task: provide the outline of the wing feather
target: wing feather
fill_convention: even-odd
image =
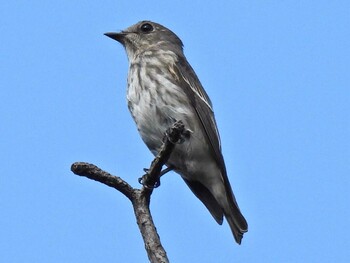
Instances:
[[[229,224],[236,241],[240,244],[244,233],[247,232],[248,226],[244,217],[241,213],[237,203],[230,184],[221,150],[221,146],[219,134],[216,123],[211,102],[194,71],[185,58],[179,57],[178,62],[172,67],[171,71],[174,72],[174,78],[179,82],[178,85],[183,88],[193,107],[196,113],[207,141],[211,147],[211,153],[216,161],[221,172],[221,177],[223,181],[230,209],[228,210],[221,207]],[[206,193],[199,193],[200,191],[192,185],[187,182],[192,190],[204,203],[217,221],[220,222],[221,216],[217,209],[212,209],[212,205],[214,203],[207,204],[208,199],[202,198]]]
[[[228,194],[228,198],[232,201],[237,205],[236,201],[233,195],[231,187],[228,179],[225,165],[223,157],[221,151],[221,147],[220,138],[217,126],[215,119],[211,101],[210,101],[209,97],[200,82],[194,71],[187,61],[187,60],[183,58],[179,58],[178,62],[173,66],[172,70],[179,83],[189,98],[196,112],[205,133],[206,138],[211,147],[211,151],[221,171],[222,177],[226,190]]]

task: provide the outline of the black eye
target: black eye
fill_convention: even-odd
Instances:
[[[142,32],[147,33],[153,31],[153,26],[149,23],[145,23],[143,24],[142,24],[140,29],[141,29]]]

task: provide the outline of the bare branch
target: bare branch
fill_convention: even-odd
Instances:
[[[114,188],[124,194],[132,203],[139,228],[142,235],[149,260],[153,263],[169,263],[166,253],[161,243],[160,239],[155,227],[149,207],[150,203],[150,197],[155,186],[159,185],[160,176],[171,169],[171,167],[167,168],[162,174],[162,167],[168,160],[175,145],[181,138],[185,130],[182,121],[176,121],[173,125],[166,133],[163,144],[158,154],[151,164],[150,168],[146,174],[141,179],[143,186],[141,190],[132,188],[129,184],[120,177],[114,176],[92,164],[83,162],[77,162],[72,164],[71,168],[72,172],[80,176],[84,176],[88,178],[99,182]]]
[[[114,188],[122,193],[132,201],[134,189],[125,181],[121,178],[116,176],[114,176],[107,172],[92,164],[84,162],[76,162],[72,164],[71,169],[72,172],[80,176],[84,176],[90,179],[97,181],[106,185]]]

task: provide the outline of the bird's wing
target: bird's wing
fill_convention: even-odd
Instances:
[[[206,136],[207,140],[211,146],[212,153],[220,168],[223,178],[224,183],[227,188],[228,192],[232,192],[227,176],[224,160],[221,151],[221,146],[219,134],[214,116],[211,102],[207,94],[203,88],[199,80],[194,71],[187,61],[187,60],[183,58],[179,58],[177,63],[174,64],[171,69],[175,79],[179,82],[179,84],[184,90],[191,102],[196,112]]]
[[[244,233],[247,232],[247,223],[240,211],[228,179],[225,165],[221,150],[220,139],[213,111],[211,102],[194,71],[185,58],[179,58],[178,62],[172,66],[171,70],[178,84],[183,88],[196,112],[205,135],[208,142],[211,146],[211,152],[216,161],[221,172],[221,176],[223,181],[230,208],[228,211],[223,207],[221,207],[233,233],[236,241],[240,244]],[[185,180],[195,194],[207,207],[219,224],[222,223],[222,216],[221,211],[217,209],[216,199],[212,197],[210,191],[204,191],[204,187],[193,182],[187,181]]]

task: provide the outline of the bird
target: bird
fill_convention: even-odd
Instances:
[[[119,32],[109,32],[104,34],[124,45],[128,59],[129,67],[127,81],[127,101],[129,110],[135,122],[142,139],[152,153],[157,154],[163,142],[164,134],[176,121],[182,121],[185,127],[186,132],[182,142],[177,144],[166,164],[170,168],[179,174],[198,199],[204,204],[218,224],[222,225],[225,216],[236,242],[241,245],[243,234],[248,231],[248,225],[238,206],[229,181],[222,152],[220,139],[211,101],[194,71],[184,55],[183,44],[180,38],[173,32],[161,24],[146,20],[137,23]]]

